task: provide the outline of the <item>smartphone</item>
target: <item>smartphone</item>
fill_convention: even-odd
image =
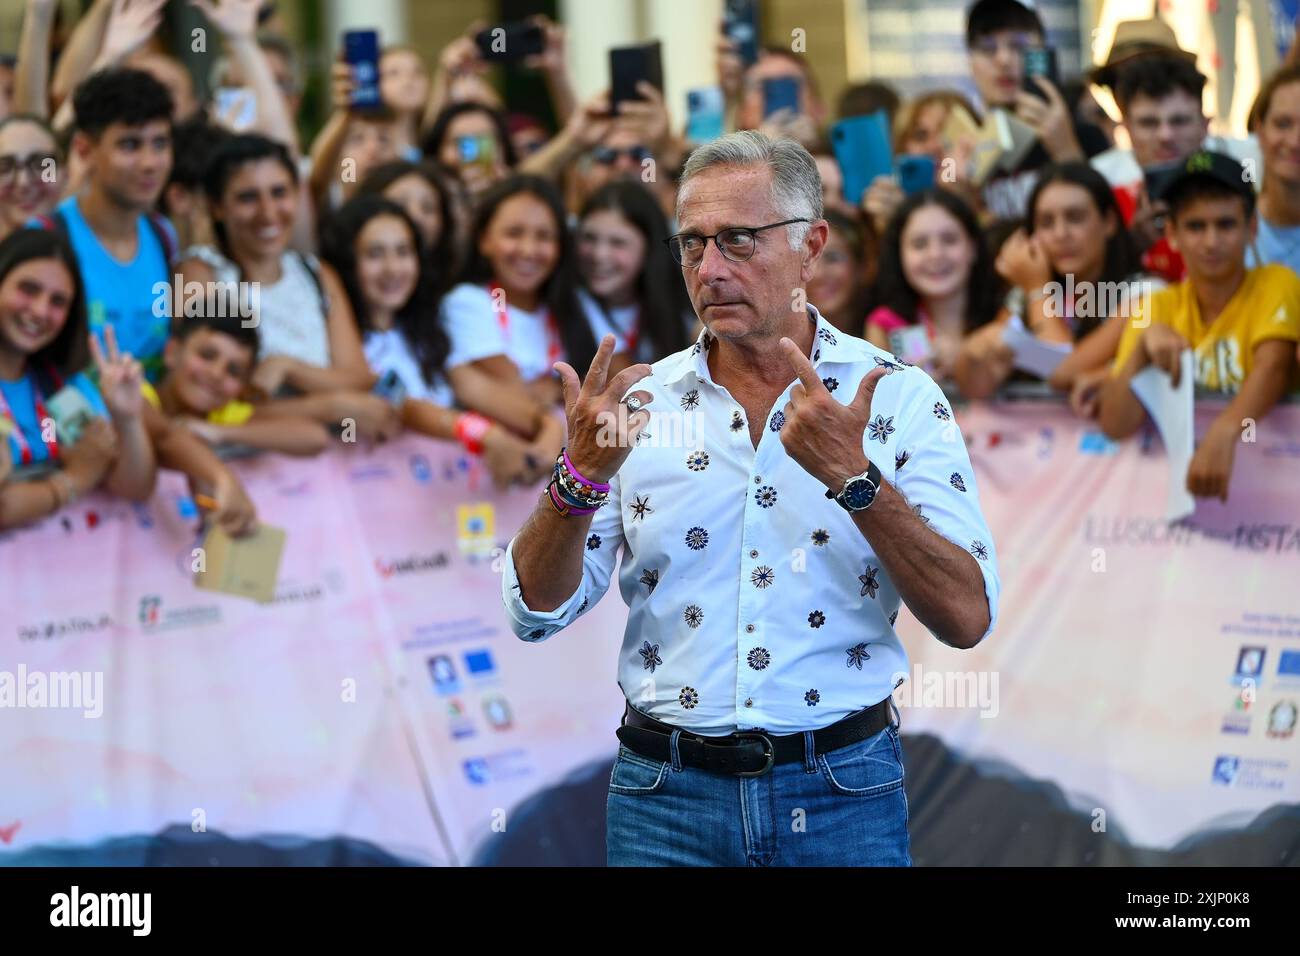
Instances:
[[[1054,48],[1046,46],[1042,47],[1028,47],[1023,54],[1025,68],[1023,86],[1025,90],[1044,100],[1048,99],[1033,78],[1041,76],[1051,82],[1053,86],[1059,89],[1060,83],[1057,67],[1057,54]]]
[[[543,29],[539,24],[527,21],[514,21],[482,30],[475,37],[475,42],[483,59],[501,62],[514,62],[543,52],[545,48],[545,38]]]
[[[758,0],[725,0],[723,33],[731,40],[737,44],[740,57],[745,67],[751,66],[757,61],[759,53],[759,39]]]
[[[687,109],[686,138],[689,143],[697,145],[709,142],[723,135],[725,106],[721,87],[714,86],[687,91]]]
[[[847,201],[856,207],[861,203],[863,194],[878,176],[893,174],[892,149],[888,116],[883,109],[870,114],[848,117],[836,123],[830,133],[832,150],[840,167],[844,184],[844,194]]]
[[[372,389],[372,393],[394,405],[401,405],[407,396],[407,391],[396,370],[390,369],[383,375]]]
[[[800,81],[794,77],[775,77],[762,80],[763,98],[763,118],[765,119],[780,110],[787,109],[794,113],[800,112],[799,105]]]
[[[256,121],[257,113],[257,104],[254,91],[250,88],[234,87],[221,87],[214,92],[214,101],[215,117],[218,122],[237,133],[244,132],[250,129]]]
[[[378,32],[374,30],[353,30],[343,33],[344,59],[352,69],[354,87],[350,104],[355,109],[374,109],[381,105],[379,82],[379,41]]]
[[[936,165],[933,157],[926,155],[905,155],[899,157],[896,164],[896,173],[899,186],[905,195],[911,195],[932,187],[935,183]]]
[[[462,165],[476,163],[484,165],[490,165],[494,159],[495,145],[492,137],[487,135],[465,136],[457,137],[456,142],[458,160]]]
[[[617,115],[619,104],[624,101],[641,99],[641,95],[636,88],[640,81],[648,82],[662,92],[664,87],[660,41],[654,42],[631,47],[615,48],[609,51],[610,69],[611,111]]]

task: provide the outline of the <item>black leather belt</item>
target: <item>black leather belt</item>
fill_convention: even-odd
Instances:
[[[772,735],[760,730],[735,732],[725,736],[700,736],[683,730],[677,745],[682,765],[714,772],[746,776],[762,776],[775,765],[805,760],[804,734]],[[831,752],[875,735],[891,723],[890,697],[813,733],[815,754]],[[671,762],[670,737],[677,728],[641,713],[628,704],[622,724],[616,731],[618,739],[632,751],[650,759]]]

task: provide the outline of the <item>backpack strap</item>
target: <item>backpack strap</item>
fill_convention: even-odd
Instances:
[[[146,213],[146,218],[151,229],[163,250],[166,261],[169,266],[173,263],[178,251],[171,232],[162,216],[153,211]]]
[[[294,253],[299,259],[305,270],[311,278],[316,290],[324,311],[328,314],[329,306],[329,299],[324,287],[319,271],[313,267],[306,255],[299,250],[294,249]]]

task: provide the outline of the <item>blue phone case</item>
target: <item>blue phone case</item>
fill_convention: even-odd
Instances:
[[[881,109],[872,114],[848,117],[836,123],[831,130],[831,142],[833,151],[842,173],[845,199],[856,207],[861,203],[862,196],[875,178],[882,175],[891,175],[893,171],[892,148],[887,114]]]
[[[378,107],[381,102],[379,82],[379,43],[377,30],[355,30],[345,32],[343,37],[344,59],[353,70],[354,87],[350,106],[364,109]]]
[[[762,80],[764,102],[763,113],[764,120],[781,109],[788,109],[796,113],[799,112],[799,81],[793,77],[776,77]]]
[[[933,157],[926,155],[908,155],[899,157],[897,164],[898,184],[905,195],[911,195],[932,187],[935,182],[936,167]]]

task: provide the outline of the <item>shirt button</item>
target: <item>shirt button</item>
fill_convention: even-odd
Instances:
[[[746,633],[753,633],[756,629],[755,625],[751,623],[746,625]]]
[[[748,707],[752,707],[753,703],[752,698],[747,698],[745,702],[745,706]]]
[[[754,483],[757,484],[761,484],[762,480],[761,476],[756,475],[754,479]]]
[[[752,558],[757,558],[760,553],[756,550],[751,550],[748,555]]]

